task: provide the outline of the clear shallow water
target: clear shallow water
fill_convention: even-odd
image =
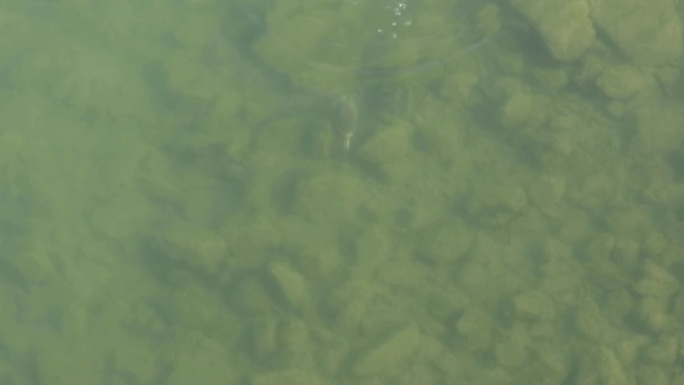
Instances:
[[[546,49],[544,37],[556,45],[567,41],[539,33],[541,20],[553,20],[554,31],[568,31],[550,12],[523,19],[502,5],[500,20],[523,26],[508,37],[517,45],[489,44],[479,1],[451,9],[444,3],[407,4],[397,16],[394,3],[249,3],[230,4],[209,0],[91,2],[87,0],[9,1],[0,10],[0,384],[79,384],[229,385],[488,384],[682,384],[682,321],[684,317],[684,145],[680,64],[669,49],[643,67],[623,58],[645,59],[662,47],[677,47],[682,12],[664,0],[642,9],[659,17],[628,20],[629,28],[613,22],[625,20],[620,0],[602,0],[600,12],[589,14],[607,33],[598,34],[576,62],[556,62]],[[404,102],[355,134],[347,157],[336,158],[325,151],[326,143],[339,146],[325,111],[291,110],[287,81],[336,94],[341,88],[330,80],[341,78],[353,89],[362,88],[380,72],[378,103]],[[477,60],[484,47],[492,47],[494,60]],[[574,16],[588,16],[585,2],[577,1]],[[402,71],[421,75],[397,86]]]

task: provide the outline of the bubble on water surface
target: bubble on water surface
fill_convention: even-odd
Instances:
[[[262,35],[256,40],[255,50],[270,65],[279,71],[292,77],[297,82],[309,85],[313,83],[329,85],[330,79],[336,79],[341,86],[346,82],[382,78],[422,72],[473,52],[486,43],[494,32],[490,27],[483,24],[483,15],[487,2],[471,0],[453,1],[379,0],[292,0],[275,2],[268,0],[254,0],[249,4],[259,10],[264,26]]]

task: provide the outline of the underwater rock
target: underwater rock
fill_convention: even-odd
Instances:
[[[310,303],[311,297],[306,280],[299,272],[293,269],[288,264],[277,262],[270,265],[268,269],[270,274],[274,281],[279,294],[283,297],[292,308],[299,309],[304,307]]]
[[[475,220],[486,225],[499,226],[507,223],[523,209],[527,206],[527,197],[524,190],[520,186],[503,184],[496,186],[490,186],[485,184],[478,187],[476,192],[472,196],[466,207],[468,214]]]
[[[413,171],[414,167],[411,161],[411,156],[415,153],[413,147],[413,127],[408,121],[396,121],[383,128],[362,145],[360,149],[360,157],[374,165],[384,176],[392,180],[402,179],[402,176],[409,174]]]
[[[559,177],[549,176],[542,176],[536,180],[528,190],[531,203],[545,214],[554,217],[559,217],[564,210],[564,197],[566,189],[566,185],[565,180]]]
[[[431,226],[424,230],[418,248],[418,252],[420,256],[437,263],[452,263],[462,258],[471,248],[473,241],[473,235],[471,229],[461,220],[456,220],[448,223],[442,223]]]
[[[359,326],[368,313],[375,298],[375,293],[374,286],[365,281],[352,280],[339,287],[332,290],[326,301],[326,309],[333,318],[336,325],[345,330],[357,330]]]
[[[367,193],[365,184],[355,177],[346,175],[319,175],[298,182],[294,205],[297,212],[309,221],[316,222],[335,223],[352,221],[357,219],[359,210],[362,204],[367,203]]]
[[[296,369],[288,369],[279,371],[267,373],[261,373],[256,375],[252,378],[251,385],[322,385],[326,384],[315,372],[311,371],[312,372]]]
[[[639,0],[602,0],[590,2],[590,13],[593,21],[607,36],[611,43],[615,45],[634,62],[640,65],[659,65],[678,62],[682,51],[682,28],[679,13],[675,7],[675,2],[668,0],[653,0],[646,2]]]
[[[618,66],[610,67],[603,71],[597,80],[597,85],[603,92],[607,96],[611,98],[620,100],[629,98],[635,95],[644,89],[648,85],[650,78],[633,66],[627,65],[620,65]]]
[[[647,263],[644,267],[644,277],[637,282],[635,288],[637,292],[644,296],[653,297],[661,299],[669,299],[672,294],[676,293],[680,286],[679,281],[665,269],[652,263]]]
[[[580,58],[594,41],[596,33],[589,17],[589,6],[585,0],[554,0],[550,1],[532,0],[512,0],[513,5],[522,13],[532,21],[552,55],[556,59],[562,61],[571,61]]]
[[[514,298],[513,302],[516,314],[520,318],[539,320],[549,320],[554,318],[555,314],[553,302],[545,294],[538,292],[527,292],[516,295]]]
[[[684,138],[684,131],[681,124],[683,116],[680,106],[658,106],[650,104],[645,104],[635,109],[636,125],[636,130],[631,141],[631,149],[639,153],[650,155],[660,155],[678,150]]]
[[[380,374],[391,370],[398,367],[403,361],[409,358],[420,342],[421,336],[419,328],[415,325],[409,325],[395,332],[377,345],[369,349],[355,365],[353,369],[354,374],[361,376],[367,376]]]
[[[195,272],[210,275],[214,275],[226,261],[228,246],[224,238],[215,231],[193,227],[188,223],[181,223],[172,228],[166,229],[150,239],[150,246],[155,252],[158,257],[163,257],[164,262],[180,268],[191,269]]]

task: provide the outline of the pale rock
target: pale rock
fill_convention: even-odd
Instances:
[[[597,81],[597,85],[603,92],[607,96],[611,98],[620,100],[629,98],[642,91],[649,82],[649,78],[637,68],[626,64],[611,67],[602,72]]]
[[[586,1],[566,1],[561,1],[551,9],[539,21],[539,31],[542,37],[555,59],[562,61],[572,61],[581,57],[594,41],[596,34],[592,23],[589,17],[589,8]]]
[[[555,318],[555,312],[553,302],[545,294],[538,292],[527,292],[516,295],[513,300],[515,310],[518,317],[536,320],[549,320]]]
[[[675,2],[668,0],[594,0],[590,3],[590,15],[596,26],[602,30],[610,40],[616,46],[634,62],[640,65],[659,65],[678,62],[682,51],[682,28]]]
[[[667,299],[679,289],[680,285],[679,281],[665,269],[652,263],[647,263],[644,267],[644,277],[637,282],[636,287],[637,292],[645,296],[653,297],[663,299]]]
[[[418,346],[421,339],[421,333],[417,326],[412,324],[397,331],[374,347],[368,350],[354,366],[352,371],[359,376],[367,376],[381,374],[399,368],[401,363],[407,360]]]
[[[604,347],[599,350],[598,360],[601,384],[606,385],[622,385],[629,384],[630,382],[621,362],[617,358],[612,350]]]
[[[269,265],[269,272],[274,281],[279,292],[289,305],[296,309],[302,308],[311,303],[311,297],[306,280],[300,273],[292,268],[288,264],[277,262]]]

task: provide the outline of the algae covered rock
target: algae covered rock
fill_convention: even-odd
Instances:
[[[534,111],[537,107],[538,102],[532,94],[531,92],[521,87],[521,88],[511,92],[503,103],[500,110],[499,121],[503,127],[510,128],[519,127],[527,123],[535,112]]]
[[[257,360],[264,360],[277,351],[280,344],[279,337],[279,321],[273,317],[265,316],[267,317],[259,317],[251,321],[247,327],[245,333],[248,337],[248,348]]]
[[[93,349],[78,348],[74,347],[75,343],[71,341],[72,345],[71,349],[55,349],[57,348],[48,349],[44,348],[34,353],[33,364],[35,373],[39,373],[41,380],[46,383],[62,385],[79,383],[83,384],[90,383],[97,383],[102,380],[102,365],[97,362],[98,355],[93,353]],[[27,383],[24,375],[18,383]],[[16,369],[11,372],[19,372]],[[8,377],[3,376],[5,380]],[[84,344],[87,342],[80,342]]]
[[[296,309],[304,307],[311,302],[311,297],[306,280],[300,273],[292,268],[287,264],[279,262],[271,264],[268,269],[277,290],[281,296],[291,307]]]
[[[128,373],[138,382],[146,383],[153,382],[156,374],[157,366],[157,358],[152,348],[142,343],[138,344],[127,344],[124,348],[124,345],[113,354],[113,369],[121,372]]]
[[[617,336],[618,332],[612,326],[605,316],[604,311],[593,301],[588,299],[581,302],[577,309],[575,316],[575,326],[579,332],[589,339],[603,343],[613,342]]]
[[[52,248],[49,242],[36,241],[32,248],[23,253],[16,254],[11,260],[11,264],[15,274],[19,275],[26,283],[35,284],[41,284],[54,278],[58,273],[58,267],[61,260],[51,253]]]
[[[507,223],[524,208],[527,206],[527,196],[524,190],[519,186],[512,184],[503,183],[495,186],[484,184],[476,187],[471,198],[466,207],[468,214],[476,221],[486,225],[490,225],[499,226]]]
[[[596,34],[592,23],[589,17],[589,6],[585,0],[553,0],[549,1],[531,0],[512,0],[513,5],[522,13],[532,21],[554,58],[561,61],[571,61],[579,58],[593,42]]]
[[[422,232],[421,239],[419,242],[418,252],[421,257],[437,263],[454,262],[462,258],[471,248],[473,241],[473,234],[471,229],[461,220],[456,220],[446,223],[442,223],[430,226]]]
[[[228,246],[226,242],[221,235],[213,231],[194,227],[189,224],[185,223],[180,226],[169,229],[156,238],[152,246],[168,259],[170,263],[179,264],[179,266],[187,266],[207,274],[215,274],[221,265],[227,261],[225,259]]]
[[[514,308],[517,316],[521,318],[536,320],[552,320],[555,316],[554,304],[548,296],[540,292],[526,292],[517,295],[514,297],[513,302]]]
[[[679,289],[681,285],[678,280],[665,269],[652,263],[647,263],[644,267],[644,276],[637,283],[635,288],[637,292],[646,297],[653,297],[661,299],[667,299]]]
[[[643,244],[643,252],[650,257],[662,255],[664,253],[668,250],[669,243],[668,239],[661,233],[656,231],[650,234],[644,239]]]
[[[629,379],[623,365],[617,357],[612,349],[601,347],[588,346],[579,353],[581,358],[575,378],[575,383],[580,384],[592,384],[613,385],[628,384],[632,383]]]
[[[348,222],[357,219],[361,206],[369,203],[369,195],[368,186],[358,179],[350,175],[319,175],[300,181],[297,186],[294,205],[296,212],[311,221],[331,223]]]
[[[209,75],[210,71],[207,66],[198,61],[195,52],[191,50],[180,50],[173,53],[167,57],[164,63],[164,79],[166,84],[173,92],[177,92],[185,97],[205,102],[210,99],[215,95],[215,80]]]
[[[380,226],[376,225],[367,227],[355,240],[354,245],[356,248],[357,259],[356,264],[359,270],[365,274],[371,274],[391,256],[392,244],[392,238],[388,230]]]
[[[359,152],[360,157],[374,166],[381,173],[383,177],[393,180],[400,179],[411,172],[414,168],[411,158],[415,153],[414,148],[414,130],[412,124],[406,121],[401,120],[397,120],[383,127],[362,145]]]
[[[639,65],[659,65],[677,62],[682,52],[682,30],[681,21],[674,2],[667,0],[653,0],[645,2],[641,0],[604,0],[589,2],[591,8],[590,12],[593,21],[622,52]]]
[[[252,379],[250,383],[252,385],[324,385],[328,383],[320,378],[314,371],[310,371],[295,369],[285,369],[285,370],[256,374]]]
[[[628,65],[621,65],[608,68],[601,74],[597,81],[597,85],[603,92],[607,96],[614,99],[626,99],[633,96],[644,89],[648,84],[650,79],[635,67]]]
[[[306,232],[300,234],[301,240],[294,245],[299,251],[295,262],[300,268],[301,273],[306,277],[314,280],[330,276],[337,271],[343,265],[344,260],[339,249],[332,238],[328,233],[326,228],[322,228],[314,224],[310,224],[311,228]],[[306,227],[300,230],[306,230]]]
[[[401,364],[409,358],[417,347],[421,339],[421,334],[419,329],[416,325],[411,324],[393,332],[387,337],[367,351],[361,357],[353,367],[353,373],[359,376],[367,376],[381,374],[399,368]]]
[[[490,314],[487,313],[475,305],[467,307],[453,325],[455,330],[458,334],[462,343],[461,346],[475,350],[482,350],[491,348],[492,341],[494,337],[494,333],[495,325]]]
[[[530,202],[545,214],[554,217],[560,216],[564,209],[564,197],[566,189],[566,185],[565,180],[559,177],[551,176],[542,176],[535,181],[528,190]]]
[[[150,217],[153,209],[143,195],[131,193],[124,196],[116,196],[112,199],[100,205],[93,210],[92,219],[92,224],[101,234],[114,239],[122,239],[131,236],[142,227]]]
[[[684,130],[681,129],[682,115],[680,107],[660,106],[649,104],[638,107],[635,112],[636,118],[636,125],[637,131],[633,137],[631,145],[634,150],[646,154],[660,154],[677,150],[684,139]]]
[[[169,357],[172,369],[165,380],[169,385],[181,385],[196,382],[199,377],[208,383],[234,383],[239,382],[242,376],[242,369],[239,369],[234,358],[229,356],[222,344],[218,341],[196,334],[191,334],[182,342],[165,351],[164,354]]]
[[[494,347],[494,354],[499,364],[503,367],[511,368],[516,367],[520,367],[527,363],[529,358],[528,348],[525,337],[515,336],[498,342]]]
[[[257,314],[268,314],[276,305],[273,300],[272,291],[269,291],[264,282],[253,277],[249,277],[241,282],[233,294],[237,303],[247,311]]]
[[[596,34],[592,23],[589,17],[589,7],[585,1],[569,1],[564,0],[558,1],[553,10],[540,20],[539,29],[542,37],[546,43],[553,56],[558,60],[565,61],[569,61],[577,59],[581,57],[587,49],[594,41]]]
[[[599,351],[598,361],[601,383],[607,385],[618,385],[630,383],[627,373],[626,373],[622,364],[616,356],[612,349],[602,347]]]
[[[677,332],[680,326],[680,320],[676,319],[670,311],[667,301],[659,298],[651,297],[643,297],[638,306],[636,314],[641,323],[645,326],[652,332],[660,334],[675,333]]]
[[[375,287],[366,281],[360,281],[354,280],[348,282],[341,286],[332,290],[326,301],[326,310],[338,326],[346,330],[356,330],[367,315],[376,296]]]
[[[173,36],[177,42],[184,46],[201,49],[211,42],[211,40],[216,38],[220,28],[220,18],[218,14],[210,13],[203,13],[202,12],[186,14],[185,17],[179,24],[173,32]]]
[[[678,357],[679,348],[679,341],[674,337],[664,336],[654,343],[646,348],[644,356],[649,361],[653,363],[668,366],[674,365]]]

